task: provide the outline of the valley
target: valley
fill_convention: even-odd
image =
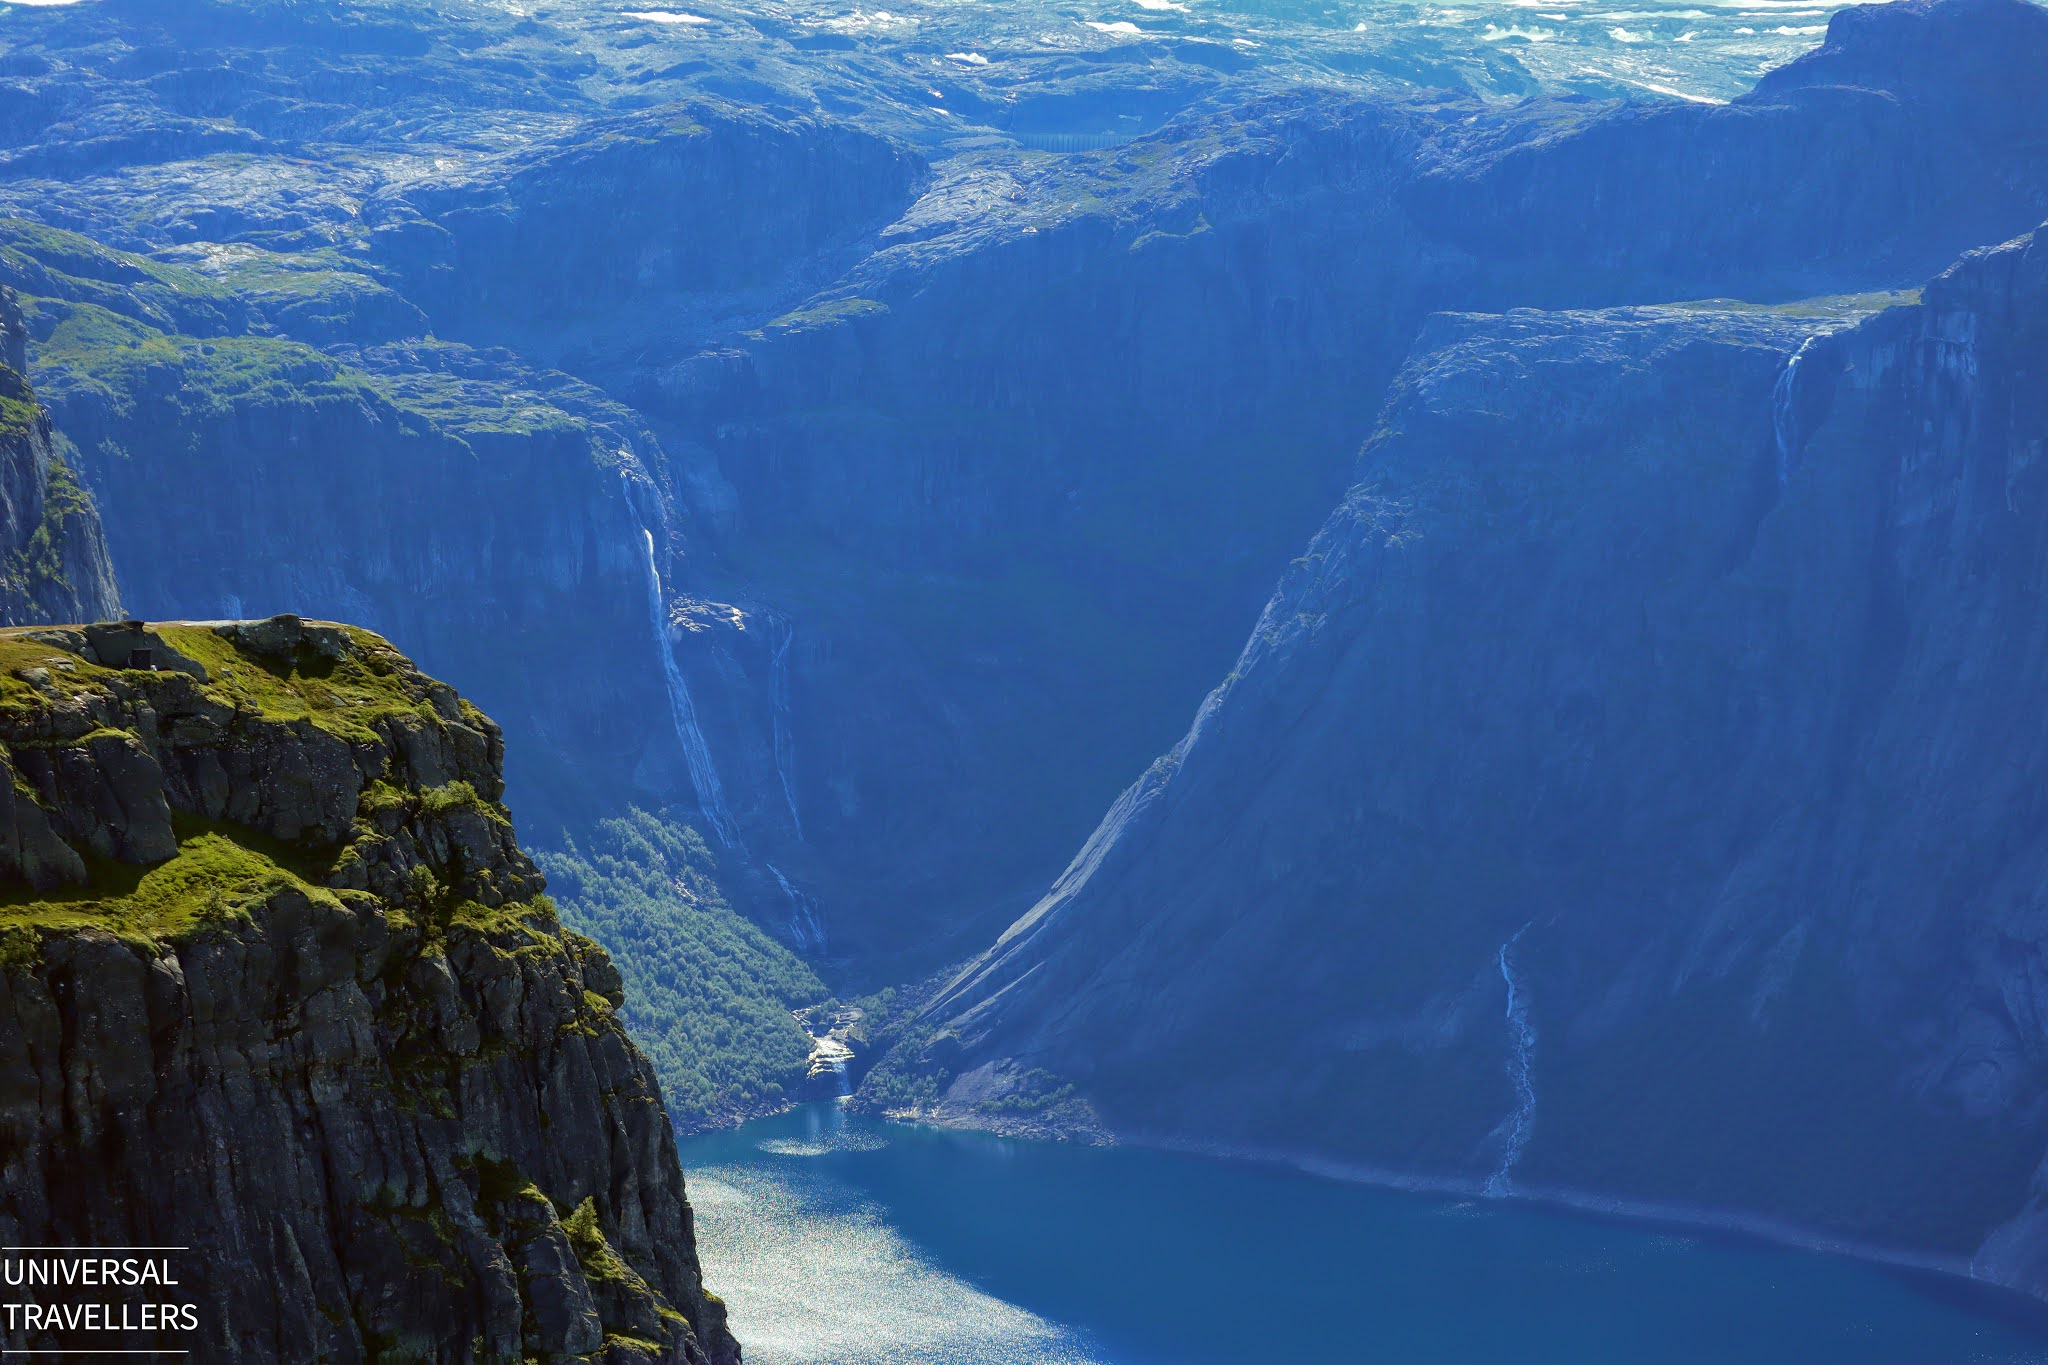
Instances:
[[[563,1020],[632,1042],[606,1065],[659,1086],[663,1123],[801,1243],[790,1185],[734,1137],[816,1124],[909,1148],[1232,1182],[1262,1178],[1161,1153],[1192,1149],[1450,1192],[1542,1247],[1595,1237],[1524,1202],[1651,1213],[1867,1255],[2048,1298],[2048,1086],[2037,724],[2048,195],[2048,12],[2029,0],[1669,6],[1173,2],[615,7],[595,0],[0,0],[0,619],[9,624],[349,622],[502,725],[502,815],[549,941],[603,946],[606,1012]],[[1207,1359],[1159,1324],[1105,1357],[1072,1315],[989,1290],[989,1274],[939,1265],[909,1288],[1076,1360]],[[1972,1329],[1818,1256],[1788,1274],[1851,1278],[1909,1351]],[[140,816],[110,797],[59,842],[142,867],[199,835],[124,845]],[[595,1300],[565,1357],[642,1351],[647,1304]],[[337,814],[278,836],[334,857],[361,792],[294,770]],[[850,1195],[881,1259],[925,1191]],[[100,742],[34,716],[55,701],[20,672],[24,753]],[[1351,1191],[1390,1246],[1449,1213]],[[1718,1246],[1674,1261],[1669,1284],[1763,1274]],[[10,876],[70,876],[64,854],[10,833]],[[668,1334],[648,1358],[718,1358],[709,1327]],[[129,727],[155,762],[181,739],[145,716]],[[695,1281],[665,1262],[648,1293],[679,1304]],[[1624,1331],[1603,1359],[1665,1359]],[[1806,1332],[1766,1305],[1746,1331]]]

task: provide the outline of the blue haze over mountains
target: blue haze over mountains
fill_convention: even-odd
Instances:
[[[26,300],[27,365],[99,514],[123,605],[146,618],[306,612],[381,630],[505,725],[510,806],[544,845],[635,805],[695,807],[728,897],[850,993],[911,982],[856,1103],[1006,1130],[1195,1141],[1470,1185],[1747,1219],[2047,1291],[2040,813],[2040,517],[2048,267],[2048,12],[2023,0],[1909,0],[1837,13],[1804,6],[1269,5],[758,7],[85,0],[0,12],[0,277]]]

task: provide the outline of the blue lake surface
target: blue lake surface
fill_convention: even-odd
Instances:
[[[1837,1257],[1501,1202],[1469,1202],[1377,1189],[1260,1165],[1133,1149],[1022,1142],[844,1116],[835,1105],[814,1105],[733,1131],[682,1141],[710,1287],[726,1298],[750,1365],[1711,1365],[2048,1365],[2048,1332],[2031,1306]]]

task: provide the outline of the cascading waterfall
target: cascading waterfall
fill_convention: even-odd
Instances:
[[[822,952],[827,942],[815,900],[798,890],[773,863],[764,863],[791,905],[790,932],[795,945],[801,950],[812,952]]]
[[[850,1054],[844,1050],[842,1045],[841,1050],[833,1052],[828,1058],[828,1063],[834,1075],[838,1099],[845,1099],[851,1096],[849,1065]]]
[[[740,836],[725,802],[722,785],[695,710],[691,694],[669,647],[665,599],[659,571],[654,526],[660,521],[644,516],[636,503],[634,482],[623,468],[620,477],[626,503],[638,523],[645,546],[645,568],[651,623],[666,685],[673,727],[683,750],[699,806],[714,838],[723,846],[745,852]],[[775,746],[777,766],[794,821],[796,814],[792,770],[789,762],[787,652],[794,632],[783,622],[771,654],[771,698],[775,715]],[[795,887],[778,867],[763,863],[790,905],[789,933],[801,951],[822,952],[827,941],[815,900]]]
[[[635,506],[632,481],[623,469],[619,472],[629,510],[634,512],[645,547],[645,572],[652,630],[665,681],[673,728],[684,752],[696,798],[712,833],[722,846],[738,847],[739,835],[726,806],[721,785],[686,683],[675,661],[668,640],[668,624],[654,532]]]
[[[851,1095],[850,1063],[855,1053],[837,1034],[850,1022],[847,1011],[840,1011],[834,1017],[827,1031],[821,1034],[811,1034],[813,1046],[807,1065],[807,1076],[816,1078],[828,1073],[832,1075],[837,1096],[843,1100]],[[808,1034],[813,1026],[804,1013],[799,1012],[796,1016]]]
[[[765,613],[771,637],[770,690],[773,752],[778,775],[797,838],[801,841],[804,837],[795,789],[794,770],[794,742],[791,721],[791,685],[788,659],[794,636],[793,625],[779,614]]]
[[[807,1080],[816,1081],[830,1074],[836,1095],[843,1100],[852,1094],[851,1065],[856,1053],[846,1040],[861,1015],[859,1010],[847,1007],[836,1007],[827,1021],[818,1017],[821,1005],[792,1011],[792,1016],[814,1044],[807,1059]],[[816,1026],[823,1021],[827,1026],[820,1032]]]
[[[1507,1067],[1519,1102],[1508,1122],[1507,1146],[1501,1162],[1484,1187],[1487,1195],[1500,1196],[1509,1192],[1509,1175],[1519,1161],[1531,1134],[1536,1103],[1532,1067],[1537,1035],[1528,1013],[1527,994],[1517,978],[1512,952],[1530,926],[1526,924],[1500,947],[1496,962],[1507,989],[1506,1018],[1508,1022],[1511,1050]]]
[[[1773,430],[1777,463],[1778,481],[1782,487],[1788,482],[1795,444],[1796,388],[1798,372],[1809,351],[1819,339],[1818,334],[1807,337],[1788,360],[1776,383],[1773,398]]]

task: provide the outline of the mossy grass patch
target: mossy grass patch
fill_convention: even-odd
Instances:
[[[203,688],[210,696],[272,720],[306,720],[348,741],[374,741],[377,737],[372,722],[403,713],[424,714],[439,722],[426,707],[427,680],[407,665],[392,645],[370,632],[342,625],[350,647],[337,655],[302,646],[289,654],[253,654],[204,626],[162,626],[155,628],[167,644],[205,667],[210,678]]]
[[[208,924],[238,919],[279,892],[293,889],[314,900],[336,902],[336,893],[319,884],[332,853],[297,847],[241,827],[185,815],[173,815],[179,852],[168,860],[147,867],[88,856],[86,884],[48,893],[21,888],[0,895],[0,930],[101,928],[120,935],[155,939],[180,937]]]
[[[206,625],[150,624],[148,628],[178,653],[200,664],[209,676],[199,689],[209,699],[268,721],[306,721],[349,742],[374,742],[379,738],[373,722],[406,713],[434,724],[445,723],[428,700],[434,685],[381,637],[355,627],[339,626],[347,646],[337,652],[303,644],[289,653],[257,653],[241,647]],[[107,668],[33,637],[25,630],[0,632],[0,723],[49,709],[51,703],[45,687],[73,693],[121,678],[138,681],[135,670]],[[36,669],[49,675],[39,684]]]

